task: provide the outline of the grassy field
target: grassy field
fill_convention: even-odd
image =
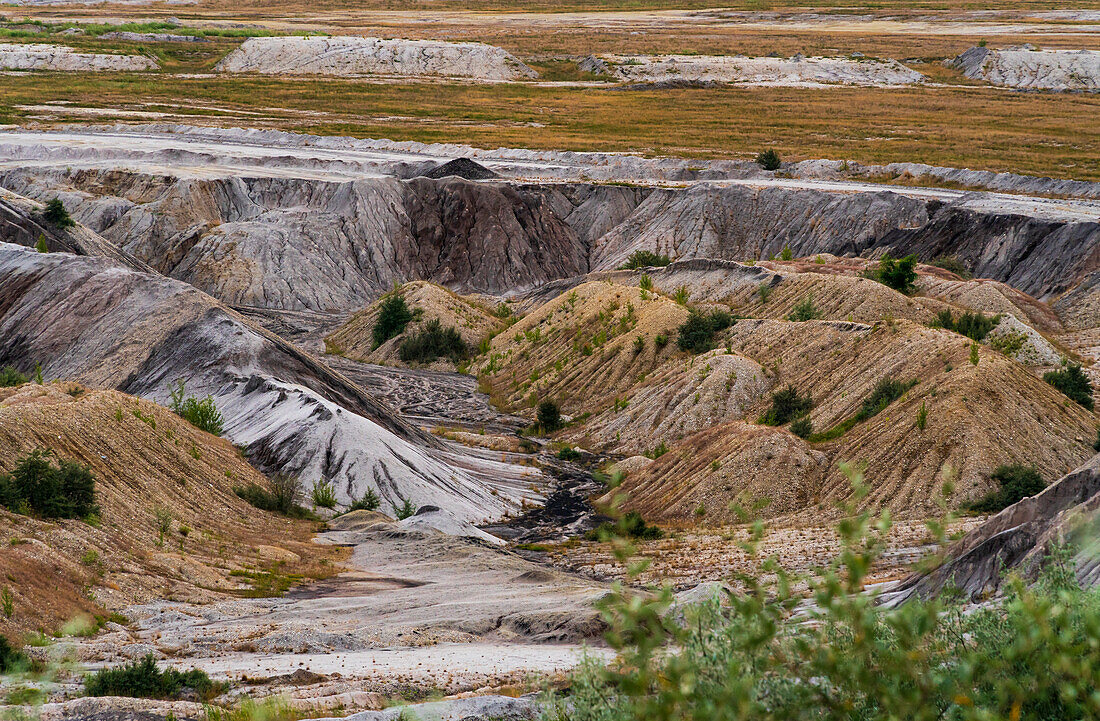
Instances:
[[[188,77],[154,74],[12,74],[0,86],[0,120],[25,124],[89,120],[61,106],[49,116],[16,107],[63,100],[80,106],[158,110],[203,116],[209,122],[268,126],[313,133],[468,143],[477,146],[616,151],[707,157],[749,157],[770,146],[789,158],[843,158],[865,162],[917,161],[944,165],[1100,180],[1100,96],[1079,94],[1052,95],[966,87],[891,89],[722,88],[632,91],[530,84],[470,85],[435,83],[390,83],[341,80],[290,80],[262,77]]]

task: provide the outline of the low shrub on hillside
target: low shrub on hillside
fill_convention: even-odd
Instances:
[[[398,520],[403,520],[416,514],[418,509],[416,505],[414,505],[411,499],[405,498],[400,506],[390,504],[394,514],[394,517]]]
[[[1062,369],[1048,372],[1043,375],[1043,380],[1060,391],[1072,400],[1090,411],[1094,410],[1094,400],[1092,394],[1092,388],[1088,378],[1084,373],[1080,365],[1071,365]]]
[[[987,316],[980,312],[965,311],[956,318],[950,309],[944,309],[939,312],[934,320],[930,323],[930,327],[947,329],[956,332],[977,342],[983,341],[990,331],[1000,323],[1001,315]]]
[[[1075,583],[1071,549],[1056,552],[1036,583],[1029,587],[1016,576],[1004,582],[1005,596],[971,609],[956,603],[951,593],[932,601],[914,600],[895,608],[881,603],[867,576],[889,546],[890,515],[855,511],[870,486],[847,466],[855,492],[842,521],[835,526],[841,549],[830,561],[803,576],[785,571],[777,558],[763,559],[759,574],[734,574],[732,590],[691,605],[674,599],[672,588],[637,588],[644,567],[629,539],[620,533],[613,547],[617,561],[626,569],[626,579],[597,603],[609,627],[605,637],[615,659],[590,657],[571,673],[567,693],[547,692],[546,721],[752,721],[905,719],[911,721],[1006,719],[1064,721],[1100,717],[1096,680],[1100,675],[1100,592],[1081,590]],[[756,522],[741,545],[747,554],[755,556],[768,528]],[[928,524],[934,538],[944,541],[942,522]]]
[[[777,426],[785,424],[808,413],[813,407],[812,399],[809,394],[801,396],[793,385],[788,385],[787,387],[772,393],[772,404],[768,411],[761,417],[760,422],[766,425]]]
[[[186,394],[184,379],[180,379],[170,390],[170,409],[188,422],[204,431],[220,437],[223,432],[223,417],[218,409],[212,396],[208,395],[202,399]]]
[[[424,324],[419,332],[403,341],[399,349],[399,355],[402,361],[409,362],[429,363],[441,357],[456,362],[469,356],[469,348],[454,327],[443,328],[439,319],[433,319]]]
[[[774,149],[767,149],[757,154],[756,161],[764,170],[773,171],[779,169],[781,165],[781,157]]]
[[[5,366],[0,371],[0,387],[12,387],[21,385],[28,382],[28,378],[16,368],[12,366]]]
[[[626,261],[619,269],[630,270],[649,267],[661,267],[668,266],[671,262],[668,255],[660,254],[646,250],[640,250],[632,252]]]
[[[556,403],[549,400],[541,402],[538,407],[536,415],[536,423],[543,433],[550,433],[560,428],[562,423],[559,409]]]
[[[74,226],[75,222],[71,217],[60,199],[55,197],[46,203],[43,213],[44,219],[53,224],[61,228],[66,228]]]
[[[733,315],[728,312],[719,310],[713,310],[708,313],[702,313],[695,311],[691,311],[688,317],[678,330],[678,337],[677,342],[680,349],[694,353],[700,353],[710,350],[714,347],[714,335],[732,326],[736,320]]]
[[[255,483],[233,487],[235,494],[256,508],[296,518],[306,518],[312,516],[309,511],[300,505],[302,492],[299,480],[291,475],[277,473],[268,477],[266,487]]]
[[[794,322],[803,322],[821,318],[822,314],[814,304],[812,294],[808,294],[805,298],[796,304],[788,315],[787,320]]]
[[[1046,486],[1036,468],[1019,464],[999,466],[991,475],[991,479],[999,483],[999,489],[968,505],[969,510],[980,513],[996,513],[1025,498],[1041,492]]]
[[[557,454],[557,459],[568,461],[578,461],[583,455],[571,447],[566,447],[559,450]]]
[[[390,339],[402,333],[415,316],[408,307],[403,297],[397,291],[385,296],[380,306],[379,315],[372,330],[373,349],[377,348]]]
[[[13,512],[47,518],[87,518],[97,515],[99,510],[95,500],[95,477],[87,466],[58,458],[56,465],[50,461],[56,454],[38,449],[19,460],[11,474],[0,474],[0,504]]]
[[[916,255],[909,255],[899,259],[893,258],[888,252],[880,260],[876,267],[870,269],[865,273],[866,277],[873,279],[899,292],[908,295],[915,291],[915,283],[917,276],[915,269],[917,261]]]
[[[928,263],[931,265],[946,270],[965,280],[971,279],[973,276],[971,272],[962,261],[955,256],[939,256]]]
[[[362,497],[353,501],[348,508],[347,512],[358,510],[376,511],[380,508],[381,502],[380,498],[376,492],[371,488],[367,488]]]
[[[313,506],[330,509],[334,508],[337,502],[336,493],[333,485],[330,481],[320,480],[315,482],[312,488],[311,495]]]
[[[790,428],[791,432],[800,438],[807,439],[813,434],[813,425],[809,415],[804,415],[792,421]]]
[[[896,380],[890,377],[886,377],[877,382],[871,393],[865,398],[855,417],[857,422],[861,422],[876,415],[914,386],[917,381],[905,382]]]
[[[154,658],[151,654],[139,660],[114,668],[106,668],[88,675],[84,678],[85,693],[90,696],[118,696],[157,699],[175,699],[187,690],[205,702],[225,691],[225,685],[212,681],[206,673],[198,669],[182,672],[172,668],[159,669]]]

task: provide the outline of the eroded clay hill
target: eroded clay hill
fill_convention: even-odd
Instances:
[[[58,253],[43,254],[18,246],[0,243],[0,364],[13,364],[26,371],[41,362],[46,379],[78,380],[92,387],[113,388],[165,403],[171,384],[184,379],[189,393],[213,396],[225,419],[225,436],[246,450],[251,461],[264,470],[296,474],[307,485],[321,478],[332,480],[343,504],[373,488],[387,504],[438,505],[469,521],[501,516],[534,493],[527,473],[503,463],[465,458],[446,449],[438,440],[408,424],[350,381],[187,284],[157,275],[137,272],[109,260]]]
[[[482,341],[502,329],[506,323],[487,302],[471,297],[462,297],[447,289],[424,281],[418,281],[403,285],[394,292],[401,296],[414,315],[404,331],[376,347],[372,334],[380,313],[381,300],[354,314],[345,324],[325,338],[326,350],[361,362],[389,365],[406,365],[399,354],[402,343],[419,333],[432,321],[438,321],[442,328],[454,328],[470,351],[476,350]],[[453,369],[454,365],[443,360],[442,367]]]
[[[1070,289],[1097,268],[1100,230],[1095,211],[1076,207],[1035,206],[1033,199],[921,189],[911,190],[772,183],[695,182],[684,188],[623,187],[572,182],[533,184],[514,181],[413,178],[434,164],[412,162],[382,166],[300,159],[283,174],[238,174],[203,156],[203,174],[103,170],[37,163],[0,172],[0,186],[41,201],[60,196],[77,220],[160,272],[191,283],[230,305],[295,310],[346,311],[364,307],[396,283],[426,279],[460,292],[515,293],[595,269],[613,270],[635,250],[654,250],[678,259],[763,260],[790,249],[796,257],[916,253],[923,260],[955,255],[974,275],[1004,282],[1044,301]]]
[[[1098,418],[1041,380],[1038,372],[1061,362],[1063,324],[1048,307],[999,282],[962,280],[936,268],[920,275],[917,295],[905,296],[858,273],[867,263],[820,257],[796,262],[750,266],[706,261],[678,262],[663,270],[613,272],[579,285],[555,284],[560,295],[544,303],[537,300],[528,316],[496,338],[476,369],[499,405],[524,413],[544,398],[557,401],[574,422],[556,436],[561,440],[614,454],[659,456],[653,464],[633,463],[624,485],[631,506],[656,519],[731,520],[729,502],[768,499],[768,514],[830,509],[851,491],[838,463],[863,463],[872,485],[869,503],[915,517],[932,513],[945,473],[956,481],[956,506],[990,491],[989,472],[1002,463],[1034,464],[1051,481],[1090,457]],[[1003,315],[999,324],[1020,335],[1019,346],[1000,352],[989,346],[994,333],[978,348],[977,365],[971,363],[972,340],[952,331],[927,326],[940,310],[961,314],[968,308]],[[815,433],[834,433],[808,441],[757,421],[771,405],[771,393],[789,386],[812,398],[811,422]],[[690,311],[672,299],[695,302],[702,313],[721,308],[748,317],[713,335],[712,350],[694,355],[677,348],[678,329]],[[909,387],[881,413],[850,423],[877,385],[887,378]],[[797,322],[788,318],[809,300],[815,319]],[[926,419],[922,430],[917,419],[923,407]]]
[[[229,441],[207,434],[155,403],[111,390],[93,390],[74,382],[45,383],[0,389],[0,472],[9,472],[33,450],[50,450],[60,458],[88,466],[97,480],[98,520],[39,520],[0,509],[0,538],[5,546],[0,558],[0,572],[15,598],[11,619],[0,617],[0,633],[13,636],[41,628],[55,630],[79,614],[101,614],[157,598],[203,601],[244,593],[250,587],[243,576],[230,576],[231,571],[263,571],[282,560],[284,573],[332,575],[341,555],[308,541],[314,530],[313,522],[291,520],[255,509],[233,493],[233,486],[266,482]],[[162,542],[156,518],[158,508],[171,514],[170,528]],[[94,599],[85,591],[95,585]]]

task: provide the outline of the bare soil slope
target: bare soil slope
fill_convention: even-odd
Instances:
[[[43,521],[0,510],[0,537],[6,550],[0,555],[0,572],[15,598],[12,619],[0,618],[0,631],[10,635],[41,628],[52,630],[80,613],[100,614],[157,598],[204,601],[246,591],[249,585],[228,574],[233,570],[266,569],[283,560],[282,572],[328,576],[340,554],[309,542],[315,523],[288,519],[255,509],[234,494],[233,485],[265,482],[230,442],[200,431],[162,406],[114,391],[89,389],[74,383],[47,383],[0,389],[0,471],[8,472],[33,449],[51,449],[61,458],[87,465],[95,476],[100,519],[96,526],[80,520]],[[160,547],[154,509],[165,508],[172,516],[171,530]]]

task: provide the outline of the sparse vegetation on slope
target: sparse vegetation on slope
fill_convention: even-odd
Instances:
[[[1072,400],[1088,410],[1094,410],[1094,400],[1092,394],[1092,388],[1088,378],[1084,373],[1080,365],[1070,365],[1062,369],[1047,372],[1043,376],[1043,380],[1060,391]]]
[[[637,269],[651,267],[664,267],[669,265],[671,261],[668,255],[655,253],[656,252],[645,250],[638,250],[631,253],[620,269]]]
[[[701,353],[714,348],[714,335],[728,328],[736,321],[730,312],[719,310],[713,310],[708,313],[692,311],[685,322],[679,327],[677,343],[680,349],[694,353]]]
[[[203,431],[219,436],[223,434],[223,419],[212,396],[207,396],[201,399],[186,394],[185,381],[181,379],[170,389],[170,408],[175,413]]]
[[[388,340],[404,332],[406,326],[415,318],[412,312],[408,307],[404,299],[399,293],[395,292],[386,296],[381,303],[379,313],[372,330],[373,344],[373,349],[377,348]]]
[[[945,309],[940,311],[931,323],[930,327],[947,329],[956,332],[977,342],[984,340],[989,333],[1001,321],[1001,316],[997,315],[990,317],[980,312],[964,311],[956,318],[950,309]]]
[[[46,518],[87,518],[97,514],[99,510],[95,499],[95,478],[87,467],[71,461],[58,458],[54,452],[36,449],[18,462],[11,474],[0,474],[0,505],[14,512]]]
[[[304,518],[310,515],[308,510],[301,506],[302,491],[300,483],[296,477],[285,474],[276,473],[269,477],[266,484],[253,483],[234,487],[234,493],[251,505],[262,510],[278,513],[289,517]]]
[[[760,422],[766,425],[776,426],[785,424],[808,413],[813,408],[813,401],[809,394],[804,396],[799,394],[798,389],[790,385],[772,394],[771,408],[761,417]]]
[[[877,266],[867,271],[867,276],[903,294],[908,295],[914,292],[917,275],[915,269],[917,262],[916,256],[910,255],[895,260],[888,252],[880,260]]]
[[[429,363],[440,358],[445,358],[456,362],[469,356],[469,349],[456,329],[452,327],[444,328],[438,319],[431,319],[415,334],[405,339],[400,346],[399,355],[402,361],[408,362]]]
[[[28,381],[26,376],[13,366],[5,366],[0,371],[0,387],[12,387],[22,385]]]
[[[991,479],[999,484],[999,489],[968,505],[969,510],[980,513],[996,513],[1025,498],[1041,492],[1046,486],[1039,473],[1034,467],[1020,464],[998,466],[991,475]]]
[[[102,669],[87,676],[84,681],[85,691],[89,696],[118,696],[157,699],[171,699],[180,697],[185,691],[201,700],[206,701],[224,691],[225,686],[212,681],[206,673],[198,669],[182,672],[172,668],[158,669],[154,656],[148,655],[143,658],[119,667]]]

